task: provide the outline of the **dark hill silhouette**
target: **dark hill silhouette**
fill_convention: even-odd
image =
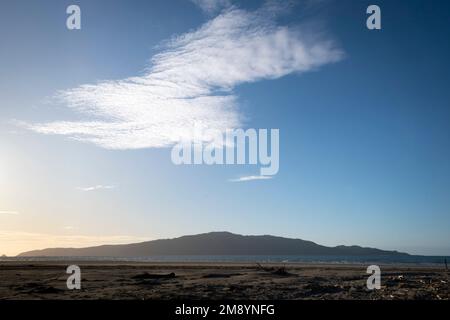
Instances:
[[[94,257],[142,257],[160,255],[343,255],[347,256],[356,255],[382,256],[387,255],[408,255],[395,251],[388,251],[372,248],[366,248],[358,246],[348,246],[326,247],[309,241],[265,235],[257,236],[246,236],[234,234],[227,232],[213,232],[204,234],[184,236],[178,238],[157,240],[139,243],[122,245],[106,245],[83,248],[52,248],[21,253],[19,256],[27,257],[34,256],[76,256],[81,257],[85,256]]]

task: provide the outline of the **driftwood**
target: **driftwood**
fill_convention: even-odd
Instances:
[[[146,272],[145,273],[136,275],[131,278],[136,279],[144,280],[149,279],[161,279],[174,278],[176,277],[175,273],[165,274],[150,274]]]
[[[292,276],[292,274],[287,271],[285,267],[285,266],[277,268],[273,267],[265,267],[260,264],[261,263],[256,263],[257,269],[262,270],[269,273],[276,275],[283,276]]]

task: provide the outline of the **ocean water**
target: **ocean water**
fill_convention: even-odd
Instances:
[[[299,255],[290,256],[276,255],[241,256],[229,255],[200,255],[196,256],[190,255],[173,255],[169,256],[133,257],[122,257],[124,258],[110,257],[1,257],[0,261],[100,261],[135,262],[227,262],[266,263],[320,263],[357,264],[398,264],[431,265],[439,265],[444,266],[446,260],[450,266],[450,256],[419,256],[415,255],[405,256],[321,256],[317,255],[313,256]]]

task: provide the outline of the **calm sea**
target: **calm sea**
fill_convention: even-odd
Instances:
[[[446,260],[450,264],[450,256],[419,256],[415,255],[405,256],[283,256],[279,255],[263,256],[239,256],[213,255],[191,256],[190,255],[176,256],[160,256],[124,258],[98,257],[1,257],[0,261],[68,261],[72,260],[83,261],[107,261],[130,262],[246,262],[250,263],[254,262],[269,263],[279,262],[286,263],[328,263],[351,264],[367,264],[371,263],[386,264],[411,264],[434,265],[444,265]]]

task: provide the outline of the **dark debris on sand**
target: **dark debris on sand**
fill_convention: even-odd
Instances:
[[[248,299],[252,300],[279,299],[323,299],[340,300],[344,299],[357,300],[394,300],[398,299],[413,300],[450,300],[449,274],[440,268],[422,267],[388,266],[382,267],[381,290],[368,290],[366,282],[368,277],[365,266],[278,264],[209,264],[137,264],[133,265],[121,264],[80,264],[82,271],[82,290],[66,290],[66,264],[52,264],[46,263],[33,265],[17,263],[0,264],[1,275],[0,280],[0,299],[139,299]]]

